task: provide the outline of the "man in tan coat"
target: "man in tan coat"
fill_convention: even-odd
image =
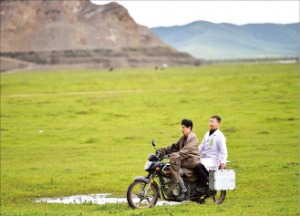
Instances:
[[[192,121],[188,119],[183,119],[181,122],[181,130],[183,135],[177,142],[166,148],[161,148],[156,151],[156,155],[157,154],[161,157],[166,155],[170,155],[170,161],[172,172],[173,178],[176,183],[178,183],[181,190],[181,193],[177,200],[182,200],[185,196],[187,190],[182,179],[180,175],[180,171],[181,167],[187,177],[191,177],[193,170],[200,162],[198,143],[198,140],[196,136],[192,131],[193,125]]]

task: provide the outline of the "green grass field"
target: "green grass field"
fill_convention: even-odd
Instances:
[[[185,215],[299,215],[299,64],[240,64],[236,65],[184,68],[172,68],[162,71],[151,69],[134,69],[109,71],[62,71],[1,74],[1,215]],[[144,210],[133,210],[126,204],[95,205],[91,204],[71,205],[39,203],[34,202],[36,198],[63,196],[79,194],[111,193],[118,197],[125,197],[127,188],[136,176],[145,175],[143,168],[148,155],[154,151],[150,140],[155,139],[159,148],[169,145],[181,137],[180,124],[181,118],[191,118],[194,123],[194,130],[200,142],[208,128],[209,117],[214,114],[219,114],[222,118],[221,130],[225,133],[229,153],[230,167],[236,171],[236,191],[228,191],[226,201],[220,206],[212,204],[200,205],[188,202],[178,206],[162,206]]]

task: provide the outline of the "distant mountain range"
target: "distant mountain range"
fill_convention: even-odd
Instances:
[[[237,25],[225,23],[218,24],[204,21],[196,21],[189,24],[181,26],[161,27],[152,28],[152,31],[166,43],[176,48],[177,50],[187,52],[198,58],[205,59],[230,59],[253,58],[288,57],[296,57],[300,55],[300,23],[286,24],[272,24],[268,23],[264,24],[257,24]]]

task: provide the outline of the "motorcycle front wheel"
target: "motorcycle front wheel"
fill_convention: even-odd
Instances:
[[[129,187],[127,193],[127,199],[128,203],[131,207],[135,209],[138,208],[150,208],[156,205],[156,203],[158,199],[158,192],[154,185],[141,180],[135,180]]]

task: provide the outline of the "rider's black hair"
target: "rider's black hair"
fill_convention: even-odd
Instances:
[[[221,123],[221,117],[217,115],[214,115],[210,117],[216,119],[218,123]]]
[[[183,125],[187,127],[187,128],[190,127],[191,127],[192,130],[193,126],[193,122],[191,120],[187,119],[183,119],[181,122],[181,125]]]

